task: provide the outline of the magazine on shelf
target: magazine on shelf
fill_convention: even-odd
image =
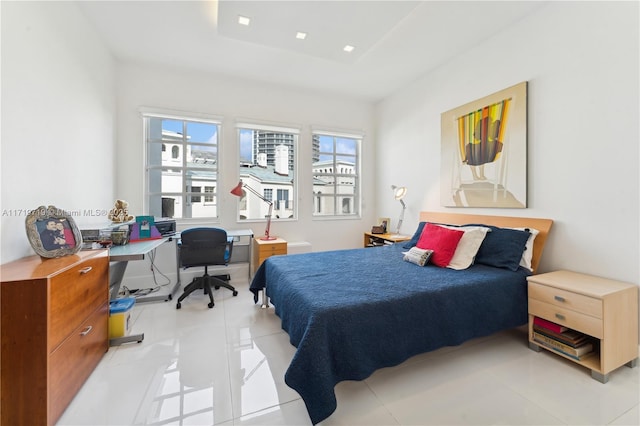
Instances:
[[[595,354],[595,351],[592,351],[580,356],[577,356],[566,353],[559,349],[555,347],[539,341],[536,341],[537,344],[550,350],[558,353],[577,361],[582,361],[590,357]]]
[[[543,343],[548,346],[550,346],[568,355],[575,357],[579,357],[593,351],[593,342],[586,342],[578,347],[573,347],[534,331],[533,334],[533,339],[538,342]]]
[[[575,347],[580,346],[587,341],[590,337],[578,331],[570,329],[562,333],[556,333],[542,327],[540,327],[534,324],[533,330],[548,337],[552,338],[570,346]]]

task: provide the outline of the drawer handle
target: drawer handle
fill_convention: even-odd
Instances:
[[[566,317],[564,315],[557,313],[556,312],[555,317],[561,320],[566,320]]]
[[[92,269],[93,268],[89,266],[89,267],[82,268],[80,271],[80,274],[85,274],[89,273]]]
[[[561,296],[554,296],[554,299],[557,301],[561,302],[565,302],[565,298]]]
[[[87,326],[86,329],[81,332],[80,333],[81,336],[85,336],[91,332],[92,328],[92,326]]]

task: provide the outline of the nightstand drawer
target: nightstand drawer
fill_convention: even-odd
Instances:
[[[535,283],[529,282],[528,293],[529,298],[538,300],[552,305],[571,310],[598,318],[602,318],[602,300],[591,297],[552,287]]]
[[[263,255],[268,256],[284,254],[287,254],[287,244],[285,243],[277,244],[261,245],[259,248],[259,254],[262,258]]]
[[[598,338],[603,338],[603,320],[574,311],[570,309],[566,309],[552,304],[539,301],[535,299],[529,298],[529,314],[543,318],[553,322]]]

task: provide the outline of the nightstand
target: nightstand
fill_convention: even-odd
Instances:
[[[638,358],[638,286],[631,284],[569,271],[558,271],[528,277],[529,347],[538,352],[541,347],[591,369],[593,378],[603,383],[608,381],[610,372],[625,364],[629,367],[636,367]],[[535,316],[587,335],[593,339],[594,353],[583,359],[576,359],[534,340],[533,329],[533,321]]]
[[[388,233],[382,234],[375,234],[368,232],[364,232],[364,241],[363,243],[364,247],[373,247],[382,246],[386,244],[391,244],[404,241],[407,241],[411,239],[411,236],[406,235],[392,234]]]
[[[253,239],[253,275],[266,258],[276,255],[287,255],[287,241],[281,238],[277,238],[273,240],[262,240],[258,237]]]

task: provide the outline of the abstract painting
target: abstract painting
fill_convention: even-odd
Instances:
[[[449,207],[527,208],[527,81],[442,113],[441,118],[441,205]]]

